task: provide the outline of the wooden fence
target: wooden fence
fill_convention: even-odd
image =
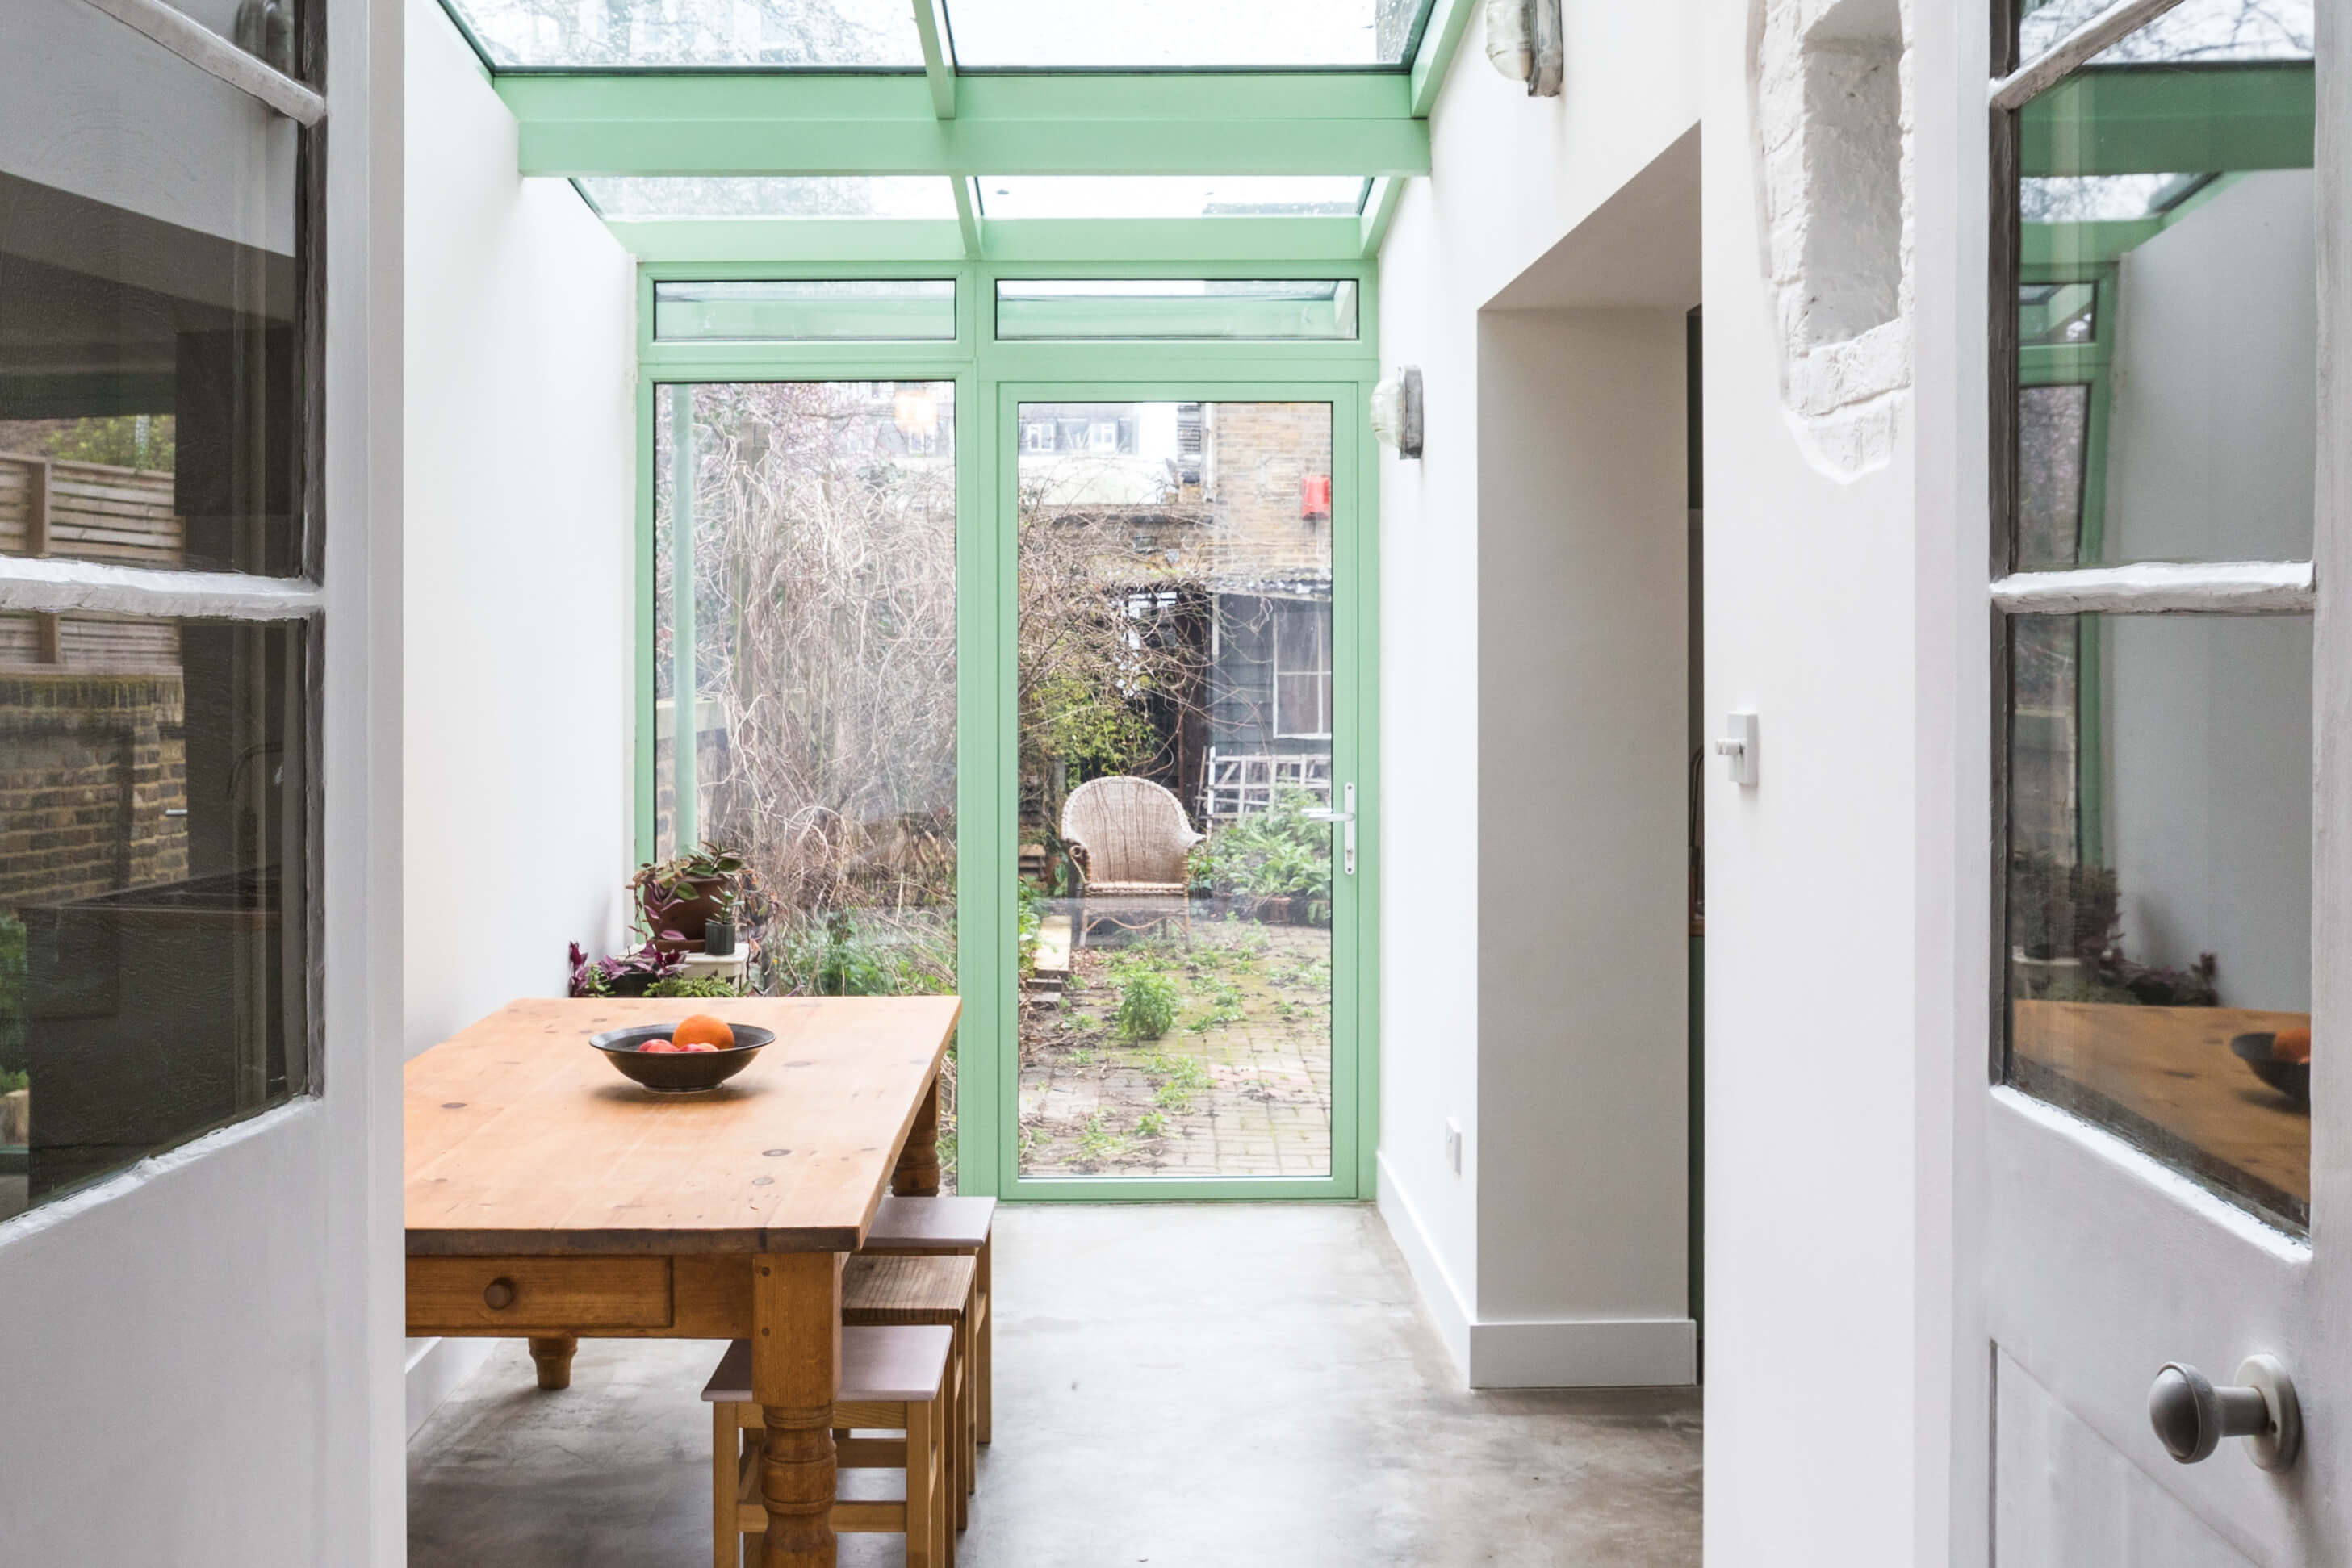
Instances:
[[[119,565],[173,569],[184,564],[185,525],[173,509],[174,482],[172,474],[0,453],[0,553],[17,556],[47,556]],[[179,631],[174,623],[125,616],[0,613],[0,667],[60,666],[79,670],[179,670]]]

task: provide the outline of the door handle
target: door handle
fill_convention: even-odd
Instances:
[[[1337,810],[1327,808],[1311,809],[1303,813],[1307,821],[1337,824],[1342,829],[1342,853],[1344,873],[1350,876],[1356,873],[1357,838],[1356,785],[1349,783],[1343,787],[1344,808]]]
[[[2151,1427],[2171,1458],[2185,1465],[2209,1458],[2224,1438],[2249,1437],[2249,1456],[2259,1467],[2274,1471],[2290,1469],[2298,1458],[2301,1437],[2299,1406],[2292,1380],[2277,1358],[2256,1354],[2239,1365],[2236,1385],[2218,1387],[2193,1365],[2173,1363],[2161,1367],[2149,1391],[2148,1406]]]

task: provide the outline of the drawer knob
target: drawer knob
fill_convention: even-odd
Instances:
[[[501,1277],[489,1282],[483,1291],[483,1299],[487,1306],[495,1311],[502,1311],[512,1305],[517,1298],[517,1291],[512,1280]]]

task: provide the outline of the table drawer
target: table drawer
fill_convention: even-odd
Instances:
[[[665,1258],[413,1257],[407,1260],[407,1320],[411,1335],[489,1331],[520,1334],[524,1330],[659,1329],[671,1325],[673,1311],[670,1260]]]

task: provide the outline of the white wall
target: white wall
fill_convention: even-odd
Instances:
[[[327,919],[321,1092],[0,1227],[0,1563],[33,1565],[147,1561],[194,1568],[399,1561],[404,1546],[399,1363],[398,911],[398,745],[399,590],[399,204],[400,53],[397,7],[333,0],[330,141],[326,423],[327,611],[324,894]],[[23,105],[39,83],[71,82],[71,68],[129,42],[118,95],[82,102],[86,127],[140,104],[137,78],[180,63],[103,18],[97,32],[61,58],[0,47],[0,104]],[[9,25],[39,17],[36,5],[10,5]],[[97,13],[60,5],[74,27]]]
[[[1560,99],[1536,100],[1490,69],[1475,17],[1433,116],[1433,176],[1410,183],[1381,254],[1381,338],[1384,361],[1423,368],[1428,418],[1423,460],[1382,455],[1382,738],[1381,1207],[1458,1365],[1480,1384],[1659,1382],[1688,1377],[1690,1336],[1682,1293],[1684,1168],[1681,822],[1657,894],[1674,904],[1660,968],[1631,977],[1586,970],[1622,958],[1622,946],[1597,946],[1591,906],[1578,907],[1568,800],[1530,801],[1538,781],[1511,768],[1552,769],[1586,789],[1615,789],[1597,749],[1660,744],[1668,758],[1654,790],[1680,802],[1684,510],[1681,310],[1696,302],[1696,222],[1682,246],[1660,243],[1693,194],[1624,202],[1635,176],[1692,153],[1697,1],[1641,5],[1566,0],[1567,82]],[[1564,705],[1605,692],[1579,640],[1599,627],[1551,612],[1515,637],[1482,598],[1512,588],[1592,614],[1617,570],[1634,596],[1657,579],[1659,737],[1612,729],[1625,712],[1599,711],[1581,758],[1562,756]],[[1545,309],[1539,329],[1571,358],[1541,364],[1512,349],[1517,314],[1481,327],[1481,311]],[[1623,1124],[1590,1134],[1636,1077],[1643,1092]],[[1664,1044],[1602,1038],[1635,1012]],[[1602,897],[1650,886],[1619,862]],[[1445,1162],[1447,1121],[1464,1129],[1463,1171]],[[1608,367],[1647,366],[1636,381],[1612,389]],[[1607,623],[1626,636],[1639,600]],[[1561,579],[1507,581],[1515,566]],[[1624,1071],[1656,1051],[1654,1073]],[[1630,307],[1648,319],[1602,318]]]
[[[2137,961],[2179,967],[2215,954],[2223,1002],[2234,1006],[2307,1011],[2311,988],[2311,627],[2310,622],[2113,619],[2105,623],[2106,849],[2118,875],[2125,949]],[[2308,559],[2315,466],[2316,307],[2315,175],[2307,170],[2244,174],[2122,259],[2118,283],[2106,516],[2109,559]]]
[[[1717,758],[1707,762],[1706,1552],[1710,1568],[1946,1562],[1934,1524],[1949,1440],[1935,1266],[1943,1224],[1933,1103],[1950,1104],[1938,1055],[1951,1045],[1949,948],[1934,972],[1919,957],[1930,938],[1955,941],[1945,920],[1956,868],[1988,860],[1983,822],[1952,816],[1948,771],[1920,764],[1955,735],[1927,732],[1925,710],[1950,718],[1949,676],[1920,657],[1922,583],[1950,594],[1953,570],[1969,572],[1974,601],[1951,610],[1962,646],[1984,663],[1983,559],[1925,553],[1907,330],[1886,333],[1877,346],[1900,357],[1870,380],[1882,434],[1843,453],[1804,437],[1801,404],[1783,398],[1793,378],[1759,214],[1782,225],[1807,222],[1801,191],[1762,199],[1777,172],[1750,118],[1752,44],[1748,5],[1715,5],[1704,42],[1706,291],[1706,717],[1712,735],[1733,710],[1758,714],[1759,782],[1734,787]],[[1950,219],[1961,182],[1946,165],[1937,196],[1918,185],[1919,253]],[[1986,34],[1981,9],[1919,7],[1943,40]],[[1946,457],[1982,485],[1983,445]],[[1983,141],[1982,70],[1964,133]],[[1906,84],[1927,77],[1916,57],[1901,70]],[[1981,1094],[1982,1035],[1972,1058]],[[1959,339],[1945,322],[1938,352]],[[1923,135],[1956,134],[1939,119]]]
[[[1472,1358],[1486,1380],[1685,1381],[1695,1375],[1687,1321],[1687,956],[1685,316],[1680,309],[1485,311],[1479,328],[1477,896],[1479,1057],[1478,1314],[1495,1345],[1518,1342],[1507,1358]]]
[[[620,884],[629,866],[635,449],[634,264],[567,182],[518,177],[515,124],[436,0],[408,0],[406,444],[408,625],[404,779],[408,964],[404,988],[404,1046],[413,1055],[518,996],[562,995],[568,941],[610,952],[625,923]],[[417,1420],[489,1342],[452,1346],[449,1359],[425,1354],[410,1371],[412,1418]]]

